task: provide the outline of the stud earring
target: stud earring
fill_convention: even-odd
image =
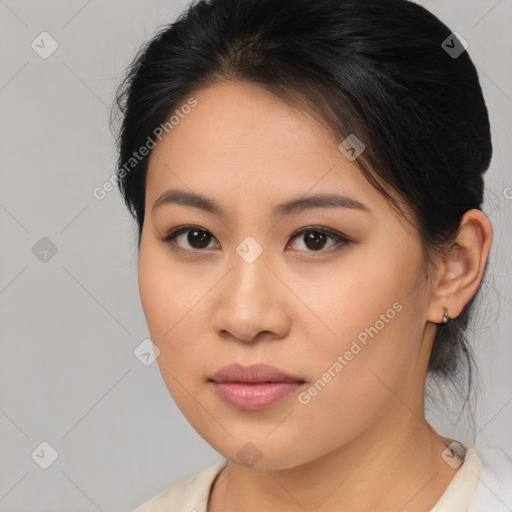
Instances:
[[[447,322],[451,319],[450,318],[448,314],[448,311],[446,306],[444,306],[442,307],[443,311],[443,315],[442,322],[444,324],[449,323]]]

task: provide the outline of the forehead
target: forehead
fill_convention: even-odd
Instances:
[[[338,148],[340,141],[334,140],[331,131],[316,116],[288,104],[262,87],[244,82],[222,82],[193,93],[182,101],[181,106],[193,98],[197,104],[180,116],[179,120],[154,148],[149,161],[146,191],[146,210],[150,210],[156,200],[168,189],[179,189],[204,195],[225,203],[242,202],[259,210],[264,204],[270,209],[286,200],[315,193],[337,193],[385,209],[389,206],[379,192],[365,179],[356,163],[348,159]]]
[[[197,104],[187,114],[183,114],[176,124],[164,136],[165,144],[160,144],[154,153],[160,153],[164,148],[173,152],[175,160],[187,152],[189,157],[199,158],[203,155],[214,156],[226,161],[234,161],[238,158],[251,157],[249,165],[259,158],[263,161],[274,160],[279,157],[292,158],[294,154],[319,158],[319,153],[324,152],[335,143],[329,135],[327,128],[309,114],[287,104],[277,96],[259,86],[242,82],[222,82],[191,94]],[[194,155],[189,154],[191,146],[195,148]],[[189,99],[185,99],[180,105],[184,105]],[[176,110],[181,110],[178,104]]]

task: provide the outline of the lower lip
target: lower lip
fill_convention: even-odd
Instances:
[[[215,390],[227,403],[239,409],[246,410],[259,410],[268,407],[273,404],[294,392],[304,384],[300,382],[283,382],[261,383],[245,383],[223,382],[212,382]]]

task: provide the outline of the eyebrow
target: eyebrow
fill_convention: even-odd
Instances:
[[[272,212],[272,216],[281,216],[310,209],[323,208],[331,208],[338,207],[359,210],[368,213],[372,212],[367,206],[355,199],[350,197],[333,193],[322,193],[305,197],[301,197],[287,201],[273,207]],[[221,216],[226,216],[226,213],[218,202],[201,194],[181,190],[169,189],[156,199],[152,208],[152,215],[161,206],[165,204],[179,204],[193,207]]]

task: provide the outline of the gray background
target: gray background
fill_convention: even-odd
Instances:
[[[174,19],[187,1],[59,1],[31,2],[0,0],[1,67],[0,72],[1,157],[0,220],[1,229],[0,316],[2,351],[0,362],[0,509],[5,512],[76,511],[128,511],[157,492],[219,460],[220,456],[190,427],[167,392],[156,363],[145,367],[132,351],[149,335],[138,296],[135,227],[116,189],[100,202],[91,193],[114,173],[115,145],[109,126],[109,111],[121,74],[139,46],[162,25]],[[491,263],[473,339],[482,381],[475,418],[477,446],[492,438],[512,457],[512,389],[510,337],[512,330],[511,256],[512,182],[511,162],[512,80],[510,68],[512,4],[511,0],[420,1],[468,41],[470,54],[479,71],[493,129],[494,157],[487,178],[486,210],[496,231]],[[438,397],[428,411],[435,426],[460,441],[472,441],[463,421],[441,412],[454,409]],[[44,30],[50,33],[60,46],[45,60],[30,45]],[[59,454],[48,470],[39,466],[50,461],[51,451],[39,444],[46,440]],[[51,243],[58,251],[41,260]]]

